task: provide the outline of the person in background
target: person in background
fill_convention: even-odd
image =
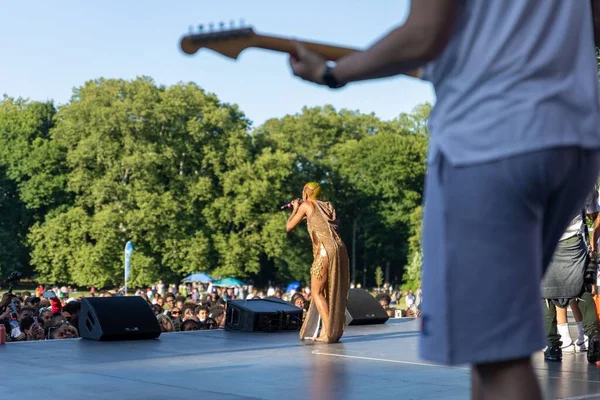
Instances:
[[[587,218],[593,223],[598,210],[598,187],[596,186],[586,200],[580,211],[570,222],[560,239],[541,285],[541,295],[547,341],[547,348],[544,353],[545,361],[561,361],[563,352],[573,352],[587,349],[587,358],[589,363],[594,364],[600,360],[600,337],[598,333],[598,321],[595,304],[592,294],[592,285],[595,281],[595,273],[591,274],[591,278],[587,283],[585,277],[590,261],[587,243],[598,241],[597,233],[595,229],[590,240],[586,223]],[[571,305],[575,318],[582,322],[578,325],[578,340],[573,344],[566,322],[566,308]]]
[[[384,309],[388,308],[391,302],[391,297],[386,293],[378,293],[375,298]]]
[[[421,287],[420,286],[417,290],[415,301],[415,306],[416,304],[417,309],[421,310],[421,306],[423,299],[423,295]]]
[[[44,334],[44,330],[42,326],[38,323],[37,319],[33,316],[28,316],[23,318],[22,319],[20,325],[21,332],[24,332],[27,341],[36,340],[45,340]]]
[[[25,306],[28,307],[34,308],[38,308],[40,303],[40,298],[38,297],[29,297],[25,299]]]
[[[195,309],[196,314],[199,322],[203,323],[208,319],[209,315],[209,309],[207,306],[203,305],[201,306],[197,306]]]
[[[407,308],[412,308],[415,302],[415,298],[414,293],[412,289],[410,289],[407,294],[405,300]]]
[[[157,290],[160,295],[160,296],[164,296],[166,292],[166,287],[163,281],[161,280],[160,279],[157,285]]]
[[[375,298],[383,308],[389,317],[395,317],[395,310],[390,307],[391,300],[391,296],[386,292],[383,292],[378,294]]]
[[[166,294],[164,298],[165,303],[164,303],[163,307],[165,310],[169,310],[175,306],[175,296],[174,294],[169,292],[169,293]]]
[[[159,324],[161,328],[161,332],[173,332],[174,330],[174,325],[170,317],[164,314],[160,314],[156,316]]]

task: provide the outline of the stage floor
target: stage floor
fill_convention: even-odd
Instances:
[[[417,358],[418,321],[413,319],[394,319],[383,325],[348,327],[341,343],[328,345],[300,342],[296,333],[245,333],[216,330],[163,334],[158,340],[123,342],[97,342],[77,339],[71,340],[15,343],[0,346],[0,392],[3,398],[24,400],[84,398],[89,399],[248,399],[329,399],[336,400],[392,398],[399,399],[469,399],[469,372],[467,368],[447,368],[423,362]],[[535,366],[548,399],[600,399],[600,368],[587,363],[585,354],[565,355],[562,363],[545,363],[540,352],[535,358]]]

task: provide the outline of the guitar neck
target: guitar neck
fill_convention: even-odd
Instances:
[[[253,47],[295,55],[296,51],[293,41],[289,39],[273,36],[256,34],[253,41]],[[307,49],[320,55],[329,61],[337,61],[343,57],[354,52],[359,51],[358,49],[336,46],[325,44],[298,40],[298,42],[304,45]],[[403,75],[419,78],[421,77],[421,70],[415,70],[413,71],[408,71]]]
[[[254,41],[254,47],[286,53],[293,55],[296,53],[295,47],[292,40],[275,36],[259,35],[257,34]],[[312,42],[298,40],[298,42],[302,44],[311,51],[318,53],[329,61],[337,61],[343,57],[359,50],[356,49],[336,46]]]

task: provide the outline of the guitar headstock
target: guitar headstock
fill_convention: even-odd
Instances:
[[[232,22],[227,30],[224,23],[220,23],[218,29],[214,29],[213,24],[209,24],[208,30],[201,24],[195,32],[191,26],[187,35],[182,37],[180,45],[183,52],[191,55],[203,48],[207,48],[212,50],[232,59],[236,59],[243,50],[253,45],[256,35],[252,27],[243,26],[243,23],[236,28]]]

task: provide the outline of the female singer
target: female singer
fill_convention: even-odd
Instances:
[[[346,248],[339,235],[339,221],[331,203],[318,200],[321,193],[321,186],[317,183],[311,182],[304,186],[302,194],[302,202],[298,198],[291,203],[293,210],[286,224],[286,231],[291,231],[306,217],[308,234],[312,240],[314,260],[310,271],[311,275],[311,289],[312,299],[300,332],[300,340],[305,339],[328,343],[337,342],[343,334],[345,323],[345,316],[349,286],[349,260]]]

